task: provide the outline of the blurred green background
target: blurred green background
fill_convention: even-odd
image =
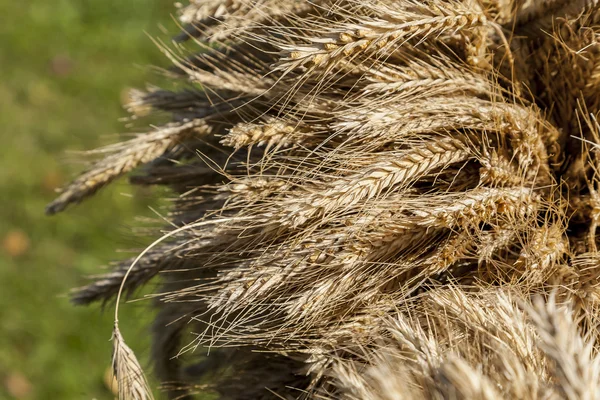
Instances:
[[[44,0],[10,1],[0,1],[0,125],[2,166],[0,172],[0,399],[114,399],[105,375],[110,364],[111,350],[112,306],[102,312],[99,306],[84,308],[71,305],[66,295],[69,289],[87,283],[85,276],[99,271],[98,267],[123,256],[114,249],[138,247],[149,242],[131,233],[136,216],[154,216],[149,206],[156,204],[152,192],[131,189],[123,179],[86,202],[54,217],[44,216],[44,207],[54,196],[54,188],[64,184],[84,167],[70,161],[66,151],[91,149],[118,140],[113,134],[128,131],[121,119],[127,115],[120,105],[126,87],[142,87],[157,80],[149,65],[167,66],[167,62],[146,34],[167,39],[176,27],[172,17],[175,11],[172,0]],[[149,312],[141,302],[123,306],[122,331],[146,367],[148,350],[146,327]]]

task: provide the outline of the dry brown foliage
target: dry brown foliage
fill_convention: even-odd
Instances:
[[[172,115],[168,125],[96,152],[107,155],[74,181],[47,209],[52,214],[84,198],[119,176],[145,164],[132,184],[171,186],[175,197],[169,214],[173,227],[134,259],[118,264],[113,272],[74,292],[74,301],[85,304],[130,294],[159,274],[161,284],[151,297],[158,311],[153,330],[154,369],[170,398],[184,398],[208,389],[227,399],[600,399],[600,360],[598,344],[600,265],[597,230],[600,219],[600,128],[600,5],[594,0],[194,0],[179,11],[184,32],[175,38],[185,45],[158,45],[173,63],[171,78],[189,81],[187,89],[177,92],[155,88],[132,91],[127,107],[138,120],[152,112]],[[151,398],[138,363],[115,326],[115,367],[122,399]]]

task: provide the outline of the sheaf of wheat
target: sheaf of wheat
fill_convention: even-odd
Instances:
[[[103,157],[72,182],[46,210],[53,214],[89,196],[118,177],[135,170],[131,184],[168,186],[173,194],[168,229],[134,259],[117,263],[113,271],[73,293],[75,303],[117,301],[113,360],[122,399],[147,399],[153,397],[138,362],[119,332],[118,307],[121,294],[131,294],[150,281],[158,282],[152,297],[156,312],[152,333],[154,372],[168,398],[188,398],[207,390],[224,399],[600,399],[599,313],[600,257],[597,233],[600,216],[600,6],[593,0],[193,0],[178,11],[183,31],[174,39],[182,45],[158,44],[173,64],[168,76],[186,83],[181,91],[158,88],[131,91],[127,108],[141,124],[149,113],[170,114],[169,123],[95,152]]]

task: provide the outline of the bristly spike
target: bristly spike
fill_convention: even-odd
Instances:
[[[114,325],[112,338],[113,344],[113,354],[112,358],[113,372],[116,378],[118,387],[119,400],[153,400],[154,398],[143,371],[133,351],[126,344],[121,334],[118,325],[116,321]]]

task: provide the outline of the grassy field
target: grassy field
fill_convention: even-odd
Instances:
[[[159,24],[174,32],[172,0],[32,0],[24,2],[1,1],[0,12],[4,19],[0,25],[0,133],[2,137],[0,179],[2,194],[0,220],[0,399],[110,399],[114,397],[105,383],[105,373],[110,363],[111,309],[73,307],[65,295],[70,288],[86,283],[85,275],[98,271],[98,267],[123,256],[114,251],[117,242],[123,248],[141,246],[145,241],[130,234],[135,216],[152,216],[148,206],[156,203],[150,191],[133,191],[123,182],[118,183],[84,204],[55,217],[44,217],[44,205],[54,197],[53,189],[67,182],[83,165],[67,161],[66,151],[90,149],[116,140],[112,134],[127,131],[119,119],[126,116],[120,105],[124,87],[141,87],[155,79],[147,65],[167,65],[166,61],[145,33],[166,38]],[[144,361],[148,343],[139,339],[146,336],[144,325],[125,322],[147,319],[142,307],[124,306],[123,332]]]

